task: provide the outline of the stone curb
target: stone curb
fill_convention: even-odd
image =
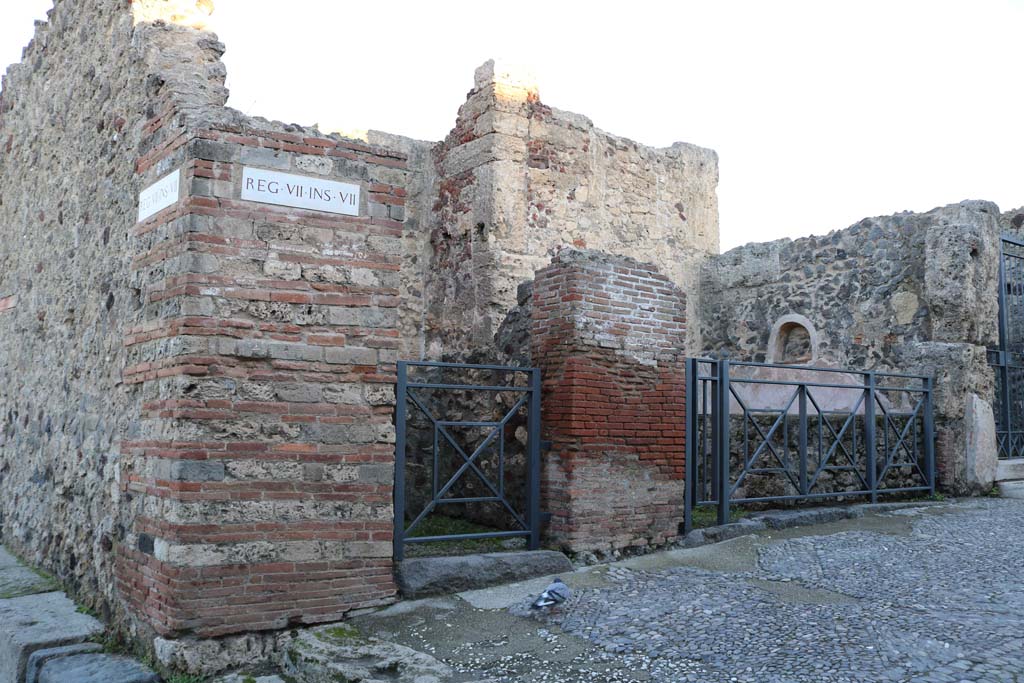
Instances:
[[[37,575],[0,545],[0,587],[23,586],[30,593],[0,599],[0,683],[160,683],[159,675],[132,658],[103,652],[100,644],[91,640],[104,632],[104,626],[97,619],[80,611],[62,591],[30,592],[40,585]]]
[[[158,675],[131,657],[96,652],[73,654],[48,660],[42,666],[36,680],[30,683],[117,683],[160,683],[161,679]]]
[[[691,548],[719,542],[765,530],[780,530],[795,527],[829,523],[842,520],[859,518],[871,513],[881,513],[900,509],[946,505],[956,502],[954,498],[941,501],[928,501],[881,503],[866,503],[847,506],[771,511],[758,513],[737,522],[693,530],[684,538],[673,545],[678,548]]]
[[[97,643],[87,642],[66,646],[36,650],[29,657],[25,675],[25,683],[37,683],[40,671],[45,664],[51,660],[76,654],[83,654],[99,652],[103,648]]]
[[[8,599],[0,600],[0,683],[23,683],[29,656],[35,651],[80,643],[103,633],[104,626],[92,617],[78,612],[74,603],[62,592],[56,591]]]

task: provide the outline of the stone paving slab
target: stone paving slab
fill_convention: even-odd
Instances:
[[[1002,481],[997,484],[1001,497],[1021,500],[1024,499],[1024,480],[1014,480],[1010,481]]]
[[[52,580],[44,577],[21,564],[18,560],[0,545],[0,600],[12,598],[39,593],[54,591],[57,587]]]
[[[371,683],[377,681],[393,683],[439,683],[450,680],[452,672],[450,668],[431,655],[394,643],[364,636],[350,626],[342,624],[312,628],[299,632],[285,650],[283,661],[285,673],[297,681],[308,683],[347,681]]]
[[[74,603],[61,592],[52,592],[0,600],[0,683],[22,683],[28,658],[36,650],[81,642],[103,633],[104,626],[92,617],[78,612]]]
[[[42,666],[36,683],[161,683],[160,677],[137,661],[129,657],[100,653],[78,654],[50,660]]]
[[[823,513],[818,526],[793,527],[800,515],[777,515],[746,527],[749,533],[724,542],[639,557],[562,576],[575,593],[566,606],[542,615],[527,608],[546,578],[464,593],[444,600],[423,601],[355,619],[362,631],[432,654],[453,669],[452,683],[486,679],[498,683],[583,683],[592,681],[642,683],[1024,683],[1024,583],[1020,578],[1024,530],[1024,501],[981,498],[951,504],[865,507],[851,516]]]

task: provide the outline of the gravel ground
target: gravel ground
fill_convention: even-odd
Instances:
[[[541,617],[525,608],[538,582],[402,606],[395,614],[370,617],[364,627],[440,658],[460,673],[452,681],[584,683],[591,681],[747,683],[1024,682],[1024,584],[1018,578],[1024,568],[1024,502],[985,498],[939,506],[903,509],[820,526],[761,533],[698,549],[655,554],[563,576],[575,591],[570,605]],[[508,608],[495,609],[508,594]]]

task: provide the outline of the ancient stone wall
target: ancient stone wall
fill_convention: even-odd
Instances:
[[[49,21],[4,80],[0,106],[0,527],[3,543],[57,575],[79,599],[139,636],[214,636],[340,618],[346,611],[393,600],[391,566],[394,364],[398,358],[509,358],[529,363],[530,280],[564,245],[586,246],[653,261],[668,278],[640,265],[616,265],[614,292],[652,301],[665,326],[643,329],[650,311],[621,312],[625,332],[572,338],[595,371],[619,379],[627,416],[671,421],[649,442],[623,425],[609,442],[636,481],[655,481],[635,506],[643,521],[616,528],[613,546],[660,541],[673,534],[671,502],[680,491],[678,408],[665,393],[683,380],[674,368],[686,341],[684,302],[674,285],[695,289],[696,265],[717,249],[717,157],[710,151],[681,143],[660,151],[603,133],[584,118],[543,105],[533,85],[489,63],[483,67],[449,137],[437,145],[372,131],[365,142],[252,118],[227,108],[222,44],[205,29],[210,0],[58,0]],[[351,217],[240,198],[246,168],[358,185],[362,199]],[[153,215],[140,210],[140,193],[160,182],[171,200]],[[599,284],[592,279],[594,297],[578,312],[580,320],[599,320]],[[570,449],[598,443],[569,425]],[[656,340],[657,353],[633,347],[645,334]],[[580,537],[597,534],[587,521],[576,527]],[[595,256],[581,271],[608,266]]]
[[[4,82],[0,274],[0,398],[4,423],[0,445],[3,541],[61,578],[85,602],[145,633],[213,635],[340,618],[348,610],[394,599],[390,559],[394,365],[399,347],[398,302],[407,165],[406,155],[311,130],[252,120],[226,108],[221,43],[201,28],[206,3],[144,1],[77,3],[64,0]],[[359,185],[361,202],[352,218],[240,200],[243,166]],[[166,178],[178,200],[138,224],[140,190]]]
[[[1024,205],[1016,209],[1013,209],[1003,213],[1000,218],[1000,223],[1002,232],[1006,233],[1019,235],[1024,234]]]
[[[690,306],[695,306],[697,264],[718,250],[717,157],[713,151],[682,143],[657,150],[598,130],[587,118],[542,104],[532,79],[489,61],[477,71],[474,85],[450,135],[433,149],[429,182],[420,186],[428,198],[417,197],[412,205],[422,240],[429,240],[430,248],[414,250],[421,263],[420,280],[409,282],[409,306],[417,306],[420,338],[407,336],[412,348],[422,348],[426,358],[495,360],[495,334],[517,302],[517,289],[550,261],[551,253],[564,246],[586,247],[652,262],[676,284],[693,293]]]
[[[531,345],[542,372],[544,438],[552,440],[552,449],[544,456],[542,499],[552,518],[546,534],[554,543],[574,551],[606,551],[662,544],[677,535],[683,512],[685,452],[685,404],[684,367],[686,328],[685,295],[652,265],[595,251],[568,250],[558,253],[551,265],[540,271],[534,284]]]
[[[786,355],[787,334],[802,328],[807,334],[815,364],[859,370],[875,369],[934,375],[936,382],[936,418],[940,481],[954,491],[980,487],[965,466],[966,444],[972,436],[967,406],[981,399],[983,411],[991,412],[992,376],[985,362],[985,347],[997,343],[997,301],[999,209],[988,202],[964,202],[920,214],[907,213],[866,219],[852,227],[823,236],[746,245],[709,260],[701,270],[702,305],[700,312],[704,352],[744,360],[793,362]]]
[[[22,62],[8,68],[0,95],[0,491],[0,532],[5,545],[57,576],[79,601],[110,617],[120,612],[113,576],[114,558],[130,524],[136,506],[121,486],[122,440],[137,433],[141,398],[140,390],[121,381],[129,353],[123,345],[126,330],[141,319],[145,308],[143,274],[131,267],[139,242],[133,231],[140,185],[135,162],[145,150],[146,124],[180,92],[180,59],[187,57],[190,86],[197,102],[222,102],[227,93],[208,76],[222,49],[205,34],[160,22],[136,24],[124,0],[58,1],[26,50]],[[159,51],[164,44],[174,44],[178,62]],[[179,135],[182,122],[175,119],[167,128],[170,138]],[[147,0],[133,4],[138,11],[155,4]]]

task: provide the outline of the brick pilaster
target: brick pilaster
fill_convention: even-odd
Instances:
[[[663,543],[678,534],[684,496],[685,432],[685,295],[653,266],[592,251],[565,250],[537,275],[534,287],[531,352],[543,371],[543,418],[546,435],[554,447],[546,456],[543,486],[544,508],[553,514],[548,536],[569,550],[606,550]]]
[[[144,322],[127,331],[128,364],[123,373],[124,384],[141,388],[144,397],[138,429],[124,444],[123,491],[141,502],[118,561],[118,587],[132,609],[162,635],[190,634],[205,637],[340,619],[350,610],[391,602],[396,592],[392,574],[393,386],[398,344],[398,272],[405,189],[405,157],[348,140],[298,133],[223,127],[172,138],[138,162],[144,186],[176,169],[182,173],[180,201],[135,226],[140,251],[133,263],[144,288]],[[356,217],[241,200],[240,191],[245,166],[359,184],[363,201]],[[152,132],[158,137],[162,121],[155,119]]]

